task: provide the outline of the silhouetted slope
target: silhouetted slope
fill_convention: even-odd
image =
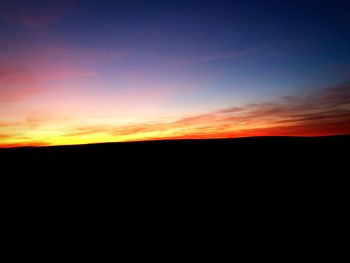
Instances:
[[[164,165],[170,169],[177,167],[197,166],[198,168],[215,165],[219,168],[224,167],[233,169],[245,166],[247,170],[257,165],[273,167],[283,164],[291,167],[305,165],[309,166],[314,162],[315,168],[320,167],[328,162],[342,162],[345,158],[350,145],[350,136],[331,136],[327,137],[258,137],[231,139],[193,140],[174,140],[95,144],[68,146],[34,147],[27,147],[7,149],[0,149],[0,157],[3,163],[12,162],[24,163],[34,165],[54,164],[55,167],[78,164],[84,167],[96,165],[102,169],[106,166],[125,167],[132,169],[143,169],[158,168]]]
[[[324,211],[325,207],[334,214],[330,208],[340,207],[347,194],[348,152],[350,144],[350,136],[334,136],[314,138],[270,137],[212,140],[158,141],[150,142],[118,143],[52,147],[0,149],[0,156],[2,171],[2,185],[8,192],[9,200],[17,200],[17,205],[27,201],[29,209],[36,203],[45,203],[43,211],[63,202],[63,209],[69,208],[69,213],[74,213],[82,207],[88,211],[94,206],[96,216],[102,211],[109,213],[120,212],[120,206],[126,211],[117,215],[131,214],[136,221],[149,213],[160,214],[161,219],[165,210],[171,218],[175,216],[174,211],[180,211],[184,218],[198,210],[202,210],[201,218],[220,215],[219,226],[223,220],[230,220],[230,227],[239,216],[242,222],[235,225],[248,224],[250,228],[266,217],[269,224],[274,225],[283,218],[292,219],[292,224],[287,225],[288,229],[314,211]],[[318,215],[310,224],[320,219]],[[270,229],[263,223],[262,228]],[[234,213],[232,219],[228,215]]]

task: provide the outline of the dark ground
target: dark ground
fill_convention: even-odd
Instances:
[[[340,222],[344,219],[347,208],[350,136],[331,136],[314,138],[268,137],[214,140],[194,140],[99,144],[75,146],[0,149],[2,201],[4,205],[9,207],[10,220],[20,226],[34,215],[42,215],[40,220],[34,217],[39,224],[54,219],[58,221],[53,226],[59,231],[64,231],[65,227],[60,228],[62,222],[74,223],[74,228],[80,227],[86,236],[91,226],[85,226],[86,219],[92,225],[96,224],[108,233],[117,225],[118,229],[127,226],[136,231],[150,231],[145,237],[153,236],[153,229],[166,229],[175,232],[171,235],[187,236],[193,230],[198,238],[207,235],[209,226],[219,233],[238,232],[243,233],[242,237],[249,240],[253,234],[261,237],[258,243],[264,244],[273,231],[277,243],[282,238],[293,237],[306,243],[305,247],[309,249],[306,235],[321,241],[326,232],[325,226],[329,229],[341,228]]]
[[[92,144],[87,145],[36,147],[25,147],[6,149],[0,149],[0,157],[1,165],[11,165],[13,169],[19,169],[27,167],[35,167],[39,170],[45,167],[47,171],[66,168],[78,168],[83,170],[93,168],[107,171],[111,173],[126,173],[134,171],[145,172],[160,171],[166,173],[173,171],[184,173],[193,170],[227,174],[238,170],[242,172],[250,171],[261,172],[278,171],[282,174],[289,171],[300,172],[304,169],[318,170],[323,167],[336,169],[347,164],[349,158],[350,140],[350,135],[342,136],[316,137],[258,137],[231,139],[151,141],[139,142]]]
[[[202,196],[235,196],[240,200],[247,200],[253,196],[257,202],[261,196],[265,198],[269,196],[276,201],[282,196],[289,198],[298,198],[306,195],[312,198],[319,196],[334,196],[346,194],[345,189],[349,175],[349,163],[350,135],[306,138],[296,137],[264,137],[229,139],[156,141],[121,143],[108,143],[73,146],[31,147],[0,149],[1,180],[3,186],[11,185],[15,192],[29,191],[36,189],[49,195],[53,192],[60,197],[79,193],[83,196],[96,194],[109,197],[123,193],[122,200],[128,200],[134,196],[144,195],[148,197],[154,195],[155,199],[160,200],[165,196],[176,198],[187,195]],[[5,184],[8,179],[12,184]]]
[[[129,201],[137,197],[137,202],[143,202],[143,198],[159,202],[165,197],[173,200],[191,196],[192,202],[198,198],[203,202],[204,197],[208,203],[211,199],[230,200],[234,197],[236,201],[246,203],[249,199],[254,203],[264,200],[289,202],[296,199],[309,201],[324,205],[332,199],[346,200],[349,170],[350,135],[306,138],[296,137],[265,137],[230,139],[158,141],[95,144],[75,146],[33,147],[0,149],[1,178],[4,189],[8,188],[17,193],[23,192],[40,193],[39,199],[54,195],[58,198],[74,195],[83,198],[94,196],[106,200],[115,200],[117,195],[120,200]],[[7,184],[8,179],[11,183]]]

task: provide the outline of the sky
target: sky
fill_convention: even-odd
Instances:
[[[350,2],[346,0],[287,0],[283,1],[265,0],[184,0],[174,1],[140,0],[115,1],[105,0],[0,0],[0,147],[56,145],[145,140],[174,139],[227,138],[253,136],[314,136],[350,133]]]

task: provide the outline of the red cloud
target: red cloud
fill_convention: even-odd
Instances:
[[[10,102],[21,101],[26,99],[32,96],[39,94],[44,93],[48,91],[48,89],[46,88],[34,87],[36,88],[28,88],[16,89],[12,89],[0,90],[0,102]]]
[[[294,97],[285,97],[280,100],[275,102],[245,105],[245,107],[233,107],[215,111],[215,112],[182,118],[174,121],[150,123],[142,123],[117,127],[82,127],[78,129],[76,133],[69,134],[68,136],[92,134],[98,132],[103,132],[118,136],[144,134],[144,139],[177,139],[200,138],[221,138],[251,136],[275,136],[279,135],[298,136],[312,136],[350,133],[350,84],[342,84],[306,96]],[[162,136],[146,135],[153,132],[165,132],[166,135]]]
[[[59,45],[53,44],[47,46],[36,48],[25,48],[16,52],[10,52],[0,58],[0,85],[5,88],[11,88],[10,85],[16,85],[37,86],[39,82],[48,81],[52,81],[92,77],[98,74],[98,66],[103,63],[120,59],[124,55],[120,53],[108,52],[91,49],[77,49],[64,45]]]
[[[165,121],[140,123],[118,126],[106,125],[84,126],[72,127],[62,136],[73,137],[87,136],[99,133],[107,134],[119,140],[126,136],[128,140],[186,139],[215,138],[225,138],[255,136],[311,136],[345,134],[350,134],[350,84],[348,83],[326,89],[307,95],[283,98],[278,101],[267,103],[251,104],[240,108],[234,107],[218,110],[214,112]],[[30,115],[24,126],[28,129],[35,126],[43,120]],[[44,145],[40,143],[34,144],[27,137],[28,143],[16,144],[3,144],[2,147],[33,145]],[[0,141],[11,141],[11,136],[0,137]]]
[[[235,57],[243,55],[248,54],[256,50],[257,49],[248,49],[244,50],[235,52],[230,52],[214,54],[201,57],[185,59],[178,61],[173,65],[184,65],[197,64],[215,61],[226,59],[235,58]]]
[[[7,69],[0,69],[0,83],[7,84],[19,84],[23,83],[28,84],[32,84],[33,82],[50,81],[80,78],[92,77],[98,74],[94,71],[84,70],[54,70],[56,69],[48,70],[42,70],[39,72],[31,72],[20,69],[9,68]]]
[[[49,14],[37,16],[32,16],[34,15],[22,13],[17,16],[18,21],[23,24],[29,27],[35,28],[36,29],[45,28],[57,21],[60,16],[56,14]]]
[[[34,146],[32,147],[41,146],[47,146],[51,145],[46,142],[34,141],[36,142],[28,142],[12,143],[0,143],[0,148],[10,148],[19,147]]]
[[[11,70],[7,68],[0,68],[0,77],[6,76],[10,74],[11,74]]]
[[[57,1],[48,1],[40,2],[40,5],[34,3],[30,1],[19,0],[13,1],[7,0],[3,0],[1,5],[2,9],[2,14],[10,20],[22,25],[36,29],[42,29],[47,27],[58,21],[70,6],[72,1],[63,0]]]

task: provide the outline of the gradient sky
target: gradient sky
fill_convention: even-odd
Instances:
[[[64,0],[60,1],[0,0],[0,147],[31,145],[51,145],[172,138],[214,138],[271,135],[284,135],[307,136],[350,133],[350,2],[346,0],[318,1],[309,0],[277,1],[194,0],[170,1],[142,0]]]

